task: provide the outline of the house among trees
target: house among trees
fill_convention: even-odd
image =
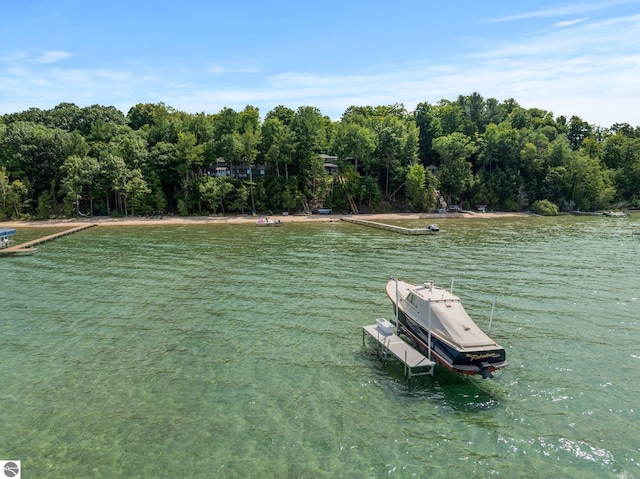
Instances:
[[[324,154],[317,155],[323,160],[325,170],[329,175],[333,175],[338,173],[338,167],[337,160],[338,160],[337,156],[330,155]]]
[[[234,164],[229,163],[224,158],[219,157],[215,166],[211,164],[207,169],[208,175],[214,177],[227,177],[237,179],[243,179],[252,177],[255,178],[260,178],[265,176],[265,164],[256,164],[251,167],[251,176],[249,170],[250,166],[246,163]]]

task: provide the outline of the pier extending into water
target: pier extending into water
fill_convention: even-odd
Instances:
[[[366,333],[377,341],[380,346],[380,358],[385,361],[390,351],[404,366],[404,374],[409,380],[415,376],[434,375],[434,370],[435,362],[426,357],[421,353],[395,334],[381,327],[379,321],[377,324],[369,325],[363,327],[363,346]]]
[[[431,229],[427,228],[407,228],[399,226],[382,223],[354,218],[350,217],[342,217],[341,220],[348,222],[361,225],[385,230],[397,233],[408,235],[423,235],[436,234],[436,232]]]
[[[36,246],[40,244],[87,229],[98,225],[96,222],[75,227],[61,232],[55,233],[11,247],[0,249],[0,256],[17,255],[29,255],[34,254],[37,250]]]

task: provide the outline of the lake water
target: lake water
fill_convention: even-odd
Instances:
[[[23,477],[355,478],[545,477],[606,478],[640,478],[640,235],[640,216],[623,219],[593,217],[441,219],[439,236],[405,236],[338,221],[286,224],[281,228],[257,228],[253,225],[202,225],[93,228],[40,246],[36,256],[0,258],[0,460],[22,460]],[[440,286],[453,286],[470,314],[486,331],[495,294],[497,303],[490,335],[505,347],[510,366],[492,380],[460,377],[437,366],[434,378],[404,379],[402,366],[393,360],[381,365],[369,341],[363,347],[362,326],[394,314],[384,286],[390,276],[416,283],[434,279]],[[49,233],[52,229],[19,229],[21,241]],[[405,221],[402,226],[425,227],[421,222]]]

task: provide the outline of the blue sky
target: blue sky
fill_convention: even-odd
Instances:
[[[401,102],[411,112],[419,102],[437,103],[440,99],[456,100],[457,96],[479,92],[484,98],[515,99],[525,108],[538,107],[566,117],[575,115],[592,124],[607,127],[616,122],[640,126],[640,0],[529,1],[471,1],[429,2],[422,0],[259,1],[151,0],[112,0],[101,2],[86,0],[27,0],[3,3],[0,21],[0,115],[34,107],[48,109],[64,101],[86,106],[94,104],[113,105],[126,113],[135,103],[162,102],[182,111],[216,113],[225,106],[239,110],[250,104],[259,108],[262,116],[278,104],[293,108],[310,104],[335,120],[351,105],[385,105]]]

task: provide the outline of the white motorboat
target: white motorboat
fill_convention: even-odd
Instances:
[[[392,278],[386,285],[386,291],[396,310],[397,326],[416,343],[419,348],[439,363],[451,370],[467,375],[481,374],[483,378],[493,377],[492,373],[507,366],[505,350],[478,327],[463,308],[460,298],[443,288],[435,286],[433,282],[415,285]]]
[[[283,223],[278,219],[279,220],[273,220],[267,217],[261,217],[256,221],[257,226],[264,227],[269,227],[274,226],[272,227],[282,226]]]

